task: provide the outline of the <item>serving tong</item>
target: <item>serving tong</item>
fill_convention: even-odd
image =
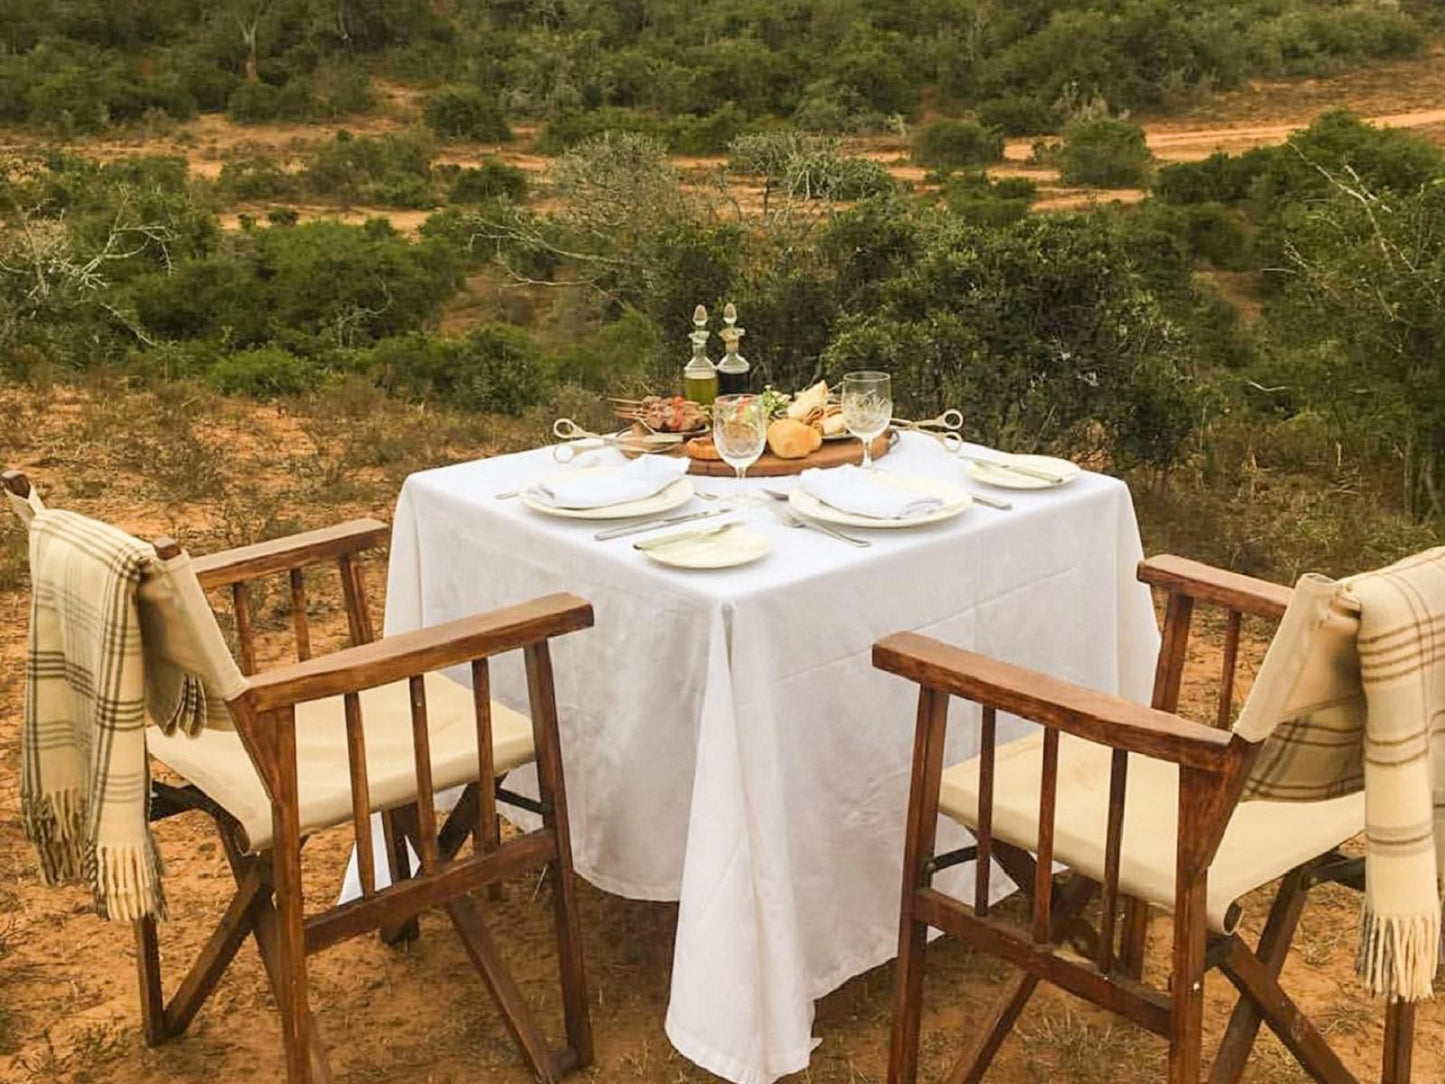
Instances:
[[[964,441],[960,434],[963,421],[962,413],[956,409],[949,409],[934,418],[918,421],[893,419],[891,425],[898,429],[922,433],[935,439],[947,451],[966,461],[1017,474],[1056,485],[1062,484],[1065,479],[1056,473],[998,458],[963,453]]]
[[[603,434],[589,431],[570,418],[561,418],[552,423],[553,436],[566,443],[553,446],[552,454],[555,461],[566,464],[573,461],[586,452],[603,447],[614,447],[624,452],[655,454],[669,451],[680,445],[684,439],[683,434],[662,433],[652,430],[639,420],[646,432],[642,433],[627,432]]]

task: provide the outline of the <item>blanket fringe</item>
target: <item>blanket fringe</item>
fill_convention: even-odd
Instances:
[[[1441,915],[1438,907],[1426,914],[1384,916],[1373,911],[1368,904],[1361,911],[1359,947],[1356,962],[1357,975],[1371,994],[1393,1000],[1400,999],[1410,1003],[1433,998],[1433,979],[1441,958]]]
[[[79,787],[44,795],[22,794],[22,819],[24,831],[38,854],[44,883],[52,886],[81,880],[90,887],[95,907],[101,918],[132,922],[147,916],[164,919],[166,910],[162,881],[164,865],[148,832],[144,845],[86,844],[86,806]]]
[[[133,922],[147,916],[159,919],[166,918],[166,908],[162,884],[163,864],[153,842],[149,839],[145,845],[98,845],[87,861],[87,873],[97,911],[103,919]]]
[[[83,870],[82,854],[85,831],[86,805],[80,788],[74,787],[46,794],[22,793],[22,822],[25,833],[37,852],[44,882],[51,886],[81,878]]]

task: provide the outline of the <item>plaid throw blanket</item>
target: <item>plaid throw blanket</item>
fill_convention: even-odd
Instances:
[[[160,858],[148,825],[149,781],[145,737],[147,687],[136,599],[145,571],[157,558],[153,547],[111,527],[71,513],[32,507],[29,525],[32,602],[23,739],[22,810],[25,832],[36,848],[47,884],[79,879],[90,885],[98,913],[107,918],[127,921],[164,914]],[[153,721],[168,731],[196,732],[204,722],[205,697],[196,678],[188,676],[165,686],[164,698],[150,704]]]
[[[1441,874],[1445,867],[1445,753],[1435,743],[1445,739],[1445,550],[1443,546],[1337,584],[1318,578],[1302,580],[1235,731],[1249,740],[1266,738],[1245,796],[1300,801],[1324,799],[1364,788],[1366,803],[1366,888],[1356,969],[1371,993],[1412,1001],[1429,998],[1441,954]]]

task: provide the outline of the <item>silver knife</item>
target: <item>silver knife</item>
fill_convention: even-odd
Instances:
[[[986,457],[964,454],[960,456],[967,461],[1016,473],[1056,485],[1062,484],[1064,480],[1062,476],[1032,467]]]
[[[657,549],[679,542],[686,541],[691,542],[710,537],[714,537],[737,528],[739,523],[727,523],[712,528],[699,530],[681,532],[662,537],[633,543],[635,549],[646,551]]]
[[[610,528],[596,532],[594,538],[600,542],[673,525],[724,514],[731,509],[709,509],[701,511],[661,518],[656,518],[627,526]]]
[[[999,510],[1012,510],[1012,505],[1010,501],[1003,500],[978,492],[972,492],[970,495],[974,502]]]

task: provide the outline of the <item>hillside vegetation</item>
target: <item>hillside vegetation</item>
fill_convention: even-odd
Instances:
[[[1035,3],[501,3],[40,3],[0,0],[0,113],[34,133],[0,162],[0,371],[41,383],[92,370],[148,386],[179,383],[262,398],[321,396],[340,384],[419,404],[545,420],[563,407],[600,426],[599,394],[671,390],[692,306],[737,303],[761,377],[785,389],[865,365],[897,372],[907,410],[964,409],[973,437],[1005,447],[1059,451],[1130,476],[1170,541],[1229,563],[1288,576],[1304,565],[1347,567],[1388,557],[1439,530],[1445,462],[1441,305],[1445,163],[1431,142],[1334,112],[1279,145],[1193,164],[1160,165],[1125,107],[1163,108],[1260,74],[1317,73],[1423,48],[1425,23],[1411,6],[1377,2]],[[286,145],[234,146],[202,176],[185,157],[67,150],[65,133],[223,108],[241,120],[365,113],[384,84],[390,111],[403,93],[409,109],[382,129],[361,123]],[[1039,212],[1035,180],[1052,168],[1069,184],[1143,189],[1142,203]],[[862,154],[851,131],[892,126],[907,136],[911,167]],[[1030,175],[988,174],[1015,131],[1040,131]],[[483,153],[517,133],[550,158]],[[313,220],[315,208],[359,208],[352,222]],[[670,158],[677,147],[726,151],[703,162]],[[416,230],[397,229],[385,209],[411,214]]]
[[[1100,97],[1115,108],[1170,107],[1250,78],[1319,75],[1373,59],[1410,55],[1422,46],[1422,29],[1410,6],[1371,0],[1239,0],[1228,5],[1195,0],[786,0],[334,0],[3,0],[0,4],[0,123],[25,123],[65,133],[220,109],[243,121],[326,118],[365,110],[373,104],[368,71],[427,86],[436,102],[427,119],[442,136],[505,139],[508,119],[546,120],[551,150],[607,128],[646,131],[688,154],[720,150],[740,131],[781,121],[833,133],[881,129],[914,117],[927,102],[948,111],[972,107],[986,124],[1014,135],[1053,131],[1073,102]]]

